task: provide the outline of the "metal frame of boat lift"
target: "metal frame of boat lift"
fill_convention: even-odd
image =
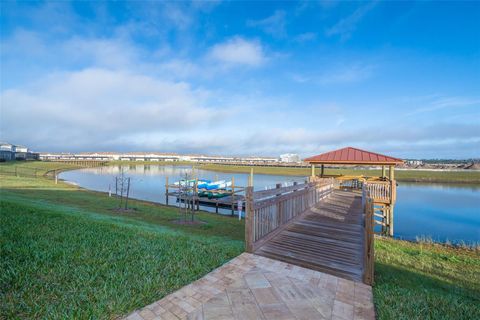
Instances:
[[[199,191],[208,191],[207,189],[198,189],[198,177],[194,177],[195,182],[192,189],[193,193],[189,198],[189,203],[192,207],[191,209],[198,211],[200,206],[213,207],[216,209],[216,213],[218,213],[219,208],[230,208],[232,217],[238,209],[238,203],[241,202],[244,209],[245,196],[243,194],[246,188],[241,186],[236,186],[234,177],[231,178],[231,185],[230,190],[226,189],[227,190],[218,189],[209,191],[216,191],[214,192],[228,195],[224,197],[215,199],[211,199],[203,197],[199,197]],[[181,195],[181,184],[169,183],[169,178],[167,175],[165,184],[166,204],[169,205],[169,196],[175,197],[177,202],[183,202],[187,199]],[[254,181],[251,178],[250,181]]]

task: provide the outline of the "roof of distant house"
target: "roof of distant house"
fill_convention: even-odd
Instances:
[[[380,154],[351,147],[347,147],[340,149],[314,156],[304,159],[304,161],[313,164],[336,164],[359,165],[391,165],[402,164],[403,160],[396,158]]]

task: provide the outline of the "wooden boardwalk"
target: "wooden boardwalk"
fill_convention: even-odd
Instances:
[[[356,191],[334,190],[329,197],[321,201],[288,224],[285,228],[255,251],[254,253],[266,257],[323,272],[354,281],[362,281],[364,246],[364,238],[362,200],[361,192]]]

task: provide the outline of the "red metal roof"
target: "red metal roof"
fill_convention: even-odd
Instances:
[[[399,164],[403,163],[403,160],[396,158],[351,147],[348,147],[329,152],[314,156],[304,159],[304,161],[314,164],[351,164],[366,165],[364,164],[373,165],[392,165]]]

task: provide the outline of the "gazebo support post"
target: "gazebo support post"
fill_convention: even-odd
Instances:
[[[389,221],[389,229],[388,227],[389,236],[393,237],[394,233],[394,225],[393,221],[394,208],[393,203],[391,206],[390,204],[389,216],[390,214]]]
[[[311,166],[311,177],[315,177],[315,166],[313,163]]]
[[[321,167],[321,177],[325,176],[324,175],[324,164],[322,164]]]
[[[382,176],[380,177],[385,178],[386,176],[386,169],[385,165],[382,165]]]
[[[389,208],[389,225],[388,230],[389,236],[393,236],[394,232],[394,207],[395,197],[396,195],[392,194],[396,192],[396,189],[394,185],[396,183],[395,181],[394,172],[395,166],[389,166],[389,178],[391,185],[391,189],[390,189],[392,193],[391,196],[391,202]]]

